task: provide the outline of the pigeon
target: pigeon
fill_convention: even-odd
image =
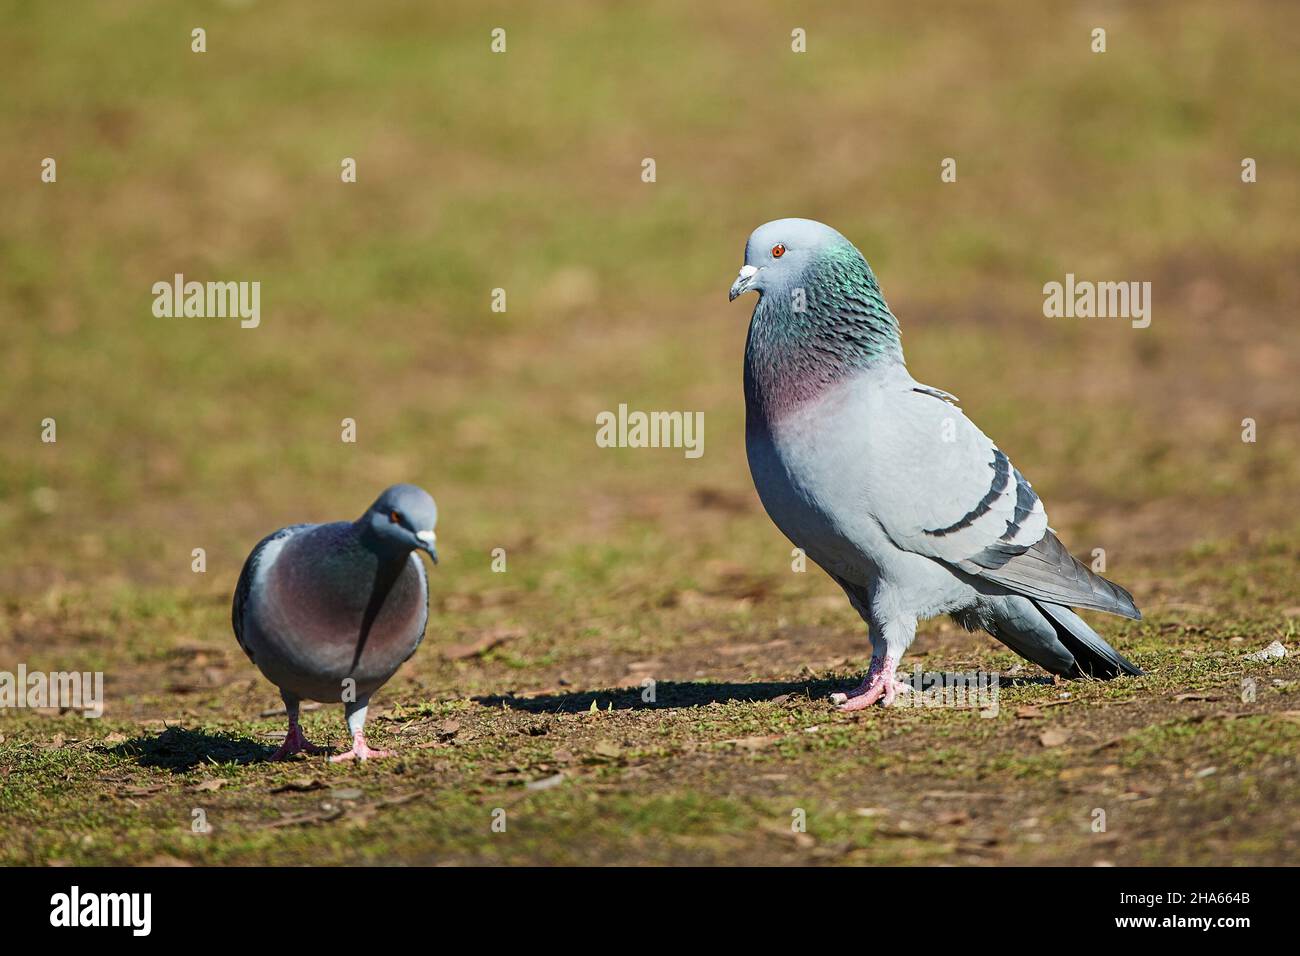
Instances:
[[[280,689],[289,722],[287,737],[271,759],[284,759],[299,752],[318,753],[323,750],[306,739],[298,723],[300,700],[343,703],[353,749],[330,758],[334,762],[389,756],[391,752],[369,748],[363,729],[370,697],[411,657],[423,639],[428,617],[428,584],[424,565],[415,552],[424,551],[436,565],[436,503],[426,491],[408,483],[388,487],[355,523],[300,524],[282,528],[260,541],[246,559],[233,597],[232,626],[241,647],[266,678]]]
[[[1071,607],[1142,619],[1129,591],[1098,576],[1069,554],[1049,525],[1043,503],[1011,461],[960,409],[953,394],[914,381],[905,365],[898,325],[863,254],[837,230],[816,221],[789,217],[761,225],[748,237],[744,264],[729,292],[730,300],[752,290],[759,294],[748,331],[744,363],[747,457],[756,490],[770,518],[785,535],[840,586],[868,626],[873,651],[870,668],[859,687],[831,699],[848,711],[894,702],[897,691],[911,689],[896,678],[898,663],[913,641],[918,621],[946,613],[967,630],[984,630],[1022,656],[1060,677],[1106,679],[1143,672],[1106,643]]]

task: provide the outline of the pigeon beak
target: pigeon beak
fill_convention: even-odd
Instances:
[[[438,562],[437,554],[434,546],[436,542],[436,533],[432,530],[416,532],[416,536],[420,543],[420,548],[430,555],[431,559],[436,566]]]
[[[746,264],[740,270],[737,278],[730,288],[729,297],[729,301],[732,301],[740,295],[749,290],[752,286],[752,282],[758,271],[756,267]]]

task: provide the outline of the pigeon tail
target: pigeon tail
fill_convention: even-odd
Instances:
[[[1057,638],[1075,658],[1074,668],[1061,676],[1109,679],[1123,675],[1140,676],[1145,673],[1113,648],[1080,617],[1067,607],[1043,601],[1033,601],[1034,605],[1041,611],[1055,630]]]

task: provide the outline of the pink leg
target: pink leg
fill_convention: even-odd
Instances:
[[[893,705],[898,689],[898,683],[895,677],[897,659],[887,654],[883,659],[873,658],[872,665],[861,685],[849,694],[834,694],[831,699],[843,711],[855,711],[867,708],[879,702],[886,706]]]
[[[283,760],[300,752],[311,754],[321,753],[325,749],[311,743],[302,732],[295,716],[290,716],[289,729],[284,741],[271,757],[272,760]]]
[[[835,693],[831,695],[832,703],[843,704],[848,700],[866,694],[877,684],[885,658],[873,656],[869,669],[859,686],[850,691],[846,694],[842,693]]]
[[[345,753],[331,756],[329,760],[334,763],[354,760],[361,761],[373,758],[379,758],[393,756],[393,751],[371,749],[367,744],[363,733],[359,729],[354,735],[352,749]]]

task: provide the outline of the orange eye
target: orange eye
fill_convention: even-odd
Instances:
[[[771,248],[771,255],[775,258],[779,258],[783,256],[787,248],[782,244],[779,243]]]
[[[400,519],[398,512],[394,511],[389,512],[389,518],[390,522],[395,524],[399,523]]]

